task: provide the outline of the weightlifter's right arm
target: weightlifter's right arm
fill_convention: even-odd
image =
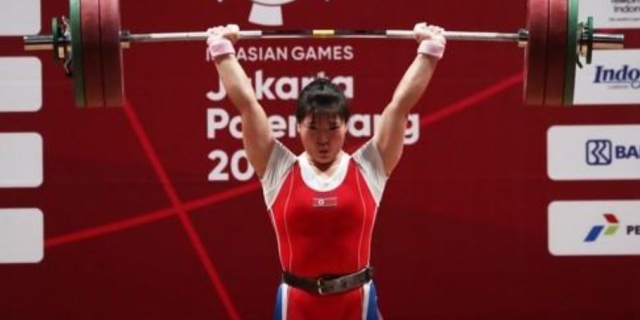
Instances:
[[[262,178],[275,142],[266,113],[258,101],[249,79],[234,53],[233,44],[238,39],[239,31],[236,26],[211,28],[207,31],[210,35],[207,41],[208,47],[208,57],[214,61],[220,78],[229,98],[241,115],[244,147],[249,161],[255,170],[257,176]]]

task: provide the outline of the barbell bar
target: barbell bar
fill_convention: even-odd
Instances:
[[[73,78],[76,103],[78,107],[98,107],[123,106],[125,97],[123,76],[122,49],[127,48],[133,43],[192,41],[205,41],[208,36],[207,32],[181,32],[133,34],[121,28],[119,0],[70,0],[70,18],[52,18],[52,35],[30,35],[24,37],[25,50],[53,50],[56,61],[63,63],[68,74]],[[579,57],[586,56],[586,63],[591,63],[592,50],[618,49],[623,47],[624,36],[620,34],[602,34],[594,32],[592,17],[585,23],[578,23],[578,0],[527,0],[527,28],[514,33],[486,32],[446,31],[444,35],[447,40],[472,41],[514,42],[525,49],[524,104],[557,106],[572,105],[576,65],[580,64]],[[413,39],[414,35],[412,30],[381,30],[316,29],[312,30],[244,30],[239,33],[241,39],[357,38],[368,39]]]

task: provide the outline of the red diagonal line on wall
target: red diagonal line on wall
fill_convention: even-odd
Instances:
[[[157,221],[166,218],[174,216],[176,212],[173,208],[167,208],[161,210],[137,216],[137,217],[106,224],[97,227],[81,230],[80,231],[50,238],[45,241],[45,247],[52,247],[94,238],[104,235],[133,228]]]
[[[194,200],[189,202],[184,205],[185,209],[190,211],[194,210],[210,205],[225,201],[233,198],[238,197],[256,190],[260,188],[261,185],[259,181],[253,181],[255,182],[246,183],[237,187],[229,189],[223,192],[218,193],[207,197]]]
[[[176,215],[176,208],[167,208],[158,211],[142,214],[132,218],[98,226],[59,236],[53,237],[45,241],[45,247],[52,247],[90,239],[116,232],[121,231],[150,223]],[[216,194],[191,201],[183,204],[182,208],[187,211],[194,210],[228,200],[256,190],[260,187],[259,182],[251,182]]]
[[[117,222],[96,227],[82,230],[52,238],[46,241],[46,246],[51,247],[86,240],[149,223],[175,215],[176,208],[168,208]],[[423,116],[421,120],[421,126],[427,126],[463,110],[474,104],[498,94],[514,85],[518,84],[522,78],[522,73],[518,73],[503,80],[489,87],[475,93],[468,97],[453,103],[443,108],[439,111]],[[258,190],[260,186],[259,182],[248,183],[213,195],[188,202],[179,207],[189,211],[212,205]]]
[[[158,177],[177,214],[209,277],[221,300],[229,316],[233,319],[240,319],[239,315],[228,294],[219,276],[212,259],[210,258],[187,213],[178,196],[178,194],[152,145],[148,136],[131,105],[128,101],[124,106],[125,113],[142,147]]]
[[[464,110],[469,107],[474,105],[499,93],[521,82],[523,78],[523,73],[517,73],[493,85],[475,93],[463,99],[453,103],[431,114],[422,117],[420,125],[425,126]]]

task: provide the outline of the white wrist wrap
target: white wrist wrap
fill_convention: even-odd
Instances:
[[[235,50],[233,45],[230,40],[224,38],[214,37],[210,37],[207,42],[208,46],[207,51],[207,61],[214,61],[217,57],[228,54],[235,54]]]
[[[438,59],[440,59],[444,56],[445,47],[442,43],[431,40],[423,40],[418,47],[417,52],[421,54],[426,55],[432,56]]]

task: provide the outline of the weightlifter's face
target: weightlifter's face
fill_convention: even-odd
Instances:
[[[335,113],[309,113],[297,126],[297,130],[304,148],[310,157],[313,163],[318,166],[324,166],[332,164],[343,147],[347,130],[347,124]]]

